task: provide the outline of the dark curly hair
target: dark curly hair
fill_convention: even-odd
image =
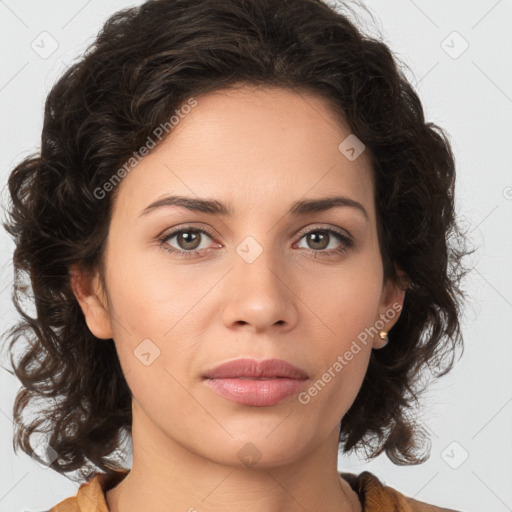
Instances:
[[[454,210],[455,165],[449,141],[441,128],[425,120],[421,102],[386,45],[357,29],[347,13],[318,0],[150,0],[140,6],[119,11],[108,19],[92,45],[56,82],[46,100],[40,153],[27,157],[12,170],[8,182],[11,199],[4,227],[15,240],[13,302],[22,319],[8,331],[11,364],[22,385],[14,404],[15,436],[13,449],[32,453],[31,434],[43,431],[58,456],[50,467],[63,474],[89,467],[91,462],[107,474],[123,466],[110,457],[119,445],[122,433],[131,432],[131,393],[123,375],[112,340],[99,342],[88,328],[70,284],[70,269],[75,263],[88,270],[100,267],[117,188],[99,200],[97,192],[170,115],[193,96],[245,84],[283,87],[324,97],[368,149],[374,174],[378,233],[385,278],[401,284],[397,267],[405,272],[408,280],[403,309],[385,349],[373,351],[360,392],[341,422],[340,439],[344,453],[362,447],[370,458],[384,452],[396,464],[422,463],[426,432],[410,414],[425,386],[424,375],[442,376],[449,370],[462,343],[460,317],[465,296],[460,283],[467,270],[462,261],[469,252]],[[21,414],[28,406],[41,398],[50,404],[25,424]],[[24,337],[29,343],[16,361],[14,350]],[[35,315],[30,315],[22,298],[35,305]]]

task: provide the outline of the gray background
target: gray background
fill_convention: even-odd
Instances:
[[[462,324],[466,348],[454,371],[430,388],[418,418],[430,432],[432,444],[431,457],[426,463],[413,467],[394,466],[384,455],[367,463],[362,456],[340,457],[339,470],[358,473],[366,469],[376,473],[385,483],[416,499],[466,511],[512,511],[512,316],[512,151],[512,58],[512,0],[450,1],[403,0],[391,1],[366,0],[365,4],[375,16],[375,23],[367,15],[361,20],[368,30],[383,37],[398,57],[410,67],[406,72],[423,101],[427,119],[445,128],[450,135],[458,166],[456,203],[461,222],[471,232],[471,242],[479,248],[470,261],[476,266],[466,284],[470,299]],[[91,41],[107,17],[119,9],[141,3],[118,0],[19,1],[0,0],[0,127],[0,186],[3,202],[7,197],[5,186],[9,170],[39,145],[44,100],[55,80]],[[42,467],[24,453],[14,454],[12,446],[12,405],[19,381],[0,367],[0,512],[43,511],[77,492],[77,484],[50,469]],[[16,319],[10,300],[12,241],[2,229],[0,233],[0,331],[4,331]]]

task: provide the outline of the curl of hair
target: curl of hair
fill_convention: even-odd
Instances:
[[[441,128],[425,121],[421,102],[385,44],[361,33],[348,17],[318,0],[151,0],[137,7],[122,10],[110,17],[87,52],[55,83],[46,100],[40,153],[26,158],[12,170],[8,183],[11,202],[5,227],[15,241],[13,302],[22,319],[9,331],[11,364],[22,385],[14,403],[15,448],[31,454],[31,434],[41,431],[58,455],[50,467],[61,473],[84,469],[91,463],[107,473],[122,466],[108,457],[118,447],[122,431],[131,431],[131,393],[120,367],[113,340],[99,340],[89,331],[70,284],[70,265],[77,264],[87,270],[100,265],[117,188],[100,200],[97,193],[116,172],[189,98],[236,85],[276,86],[323,96],[370,152],[374,171],[379,240],[386,278],[400,282],[397,267],[404,271],[408,280],[402,314],[389,334],[390,342],[384,349],[372,351],[369,367],[358,396],[341,422],[340,437],[344,452],[363,446],[371,457],[384,452],[396,464],[420,463],[421,432],[407,414],[420,394],[420,377],[428,370],[440,377],[452,367],[457,346],[462,345],[459,319],[463,295],[459,282],[467,271],[462,265],[464,238],[456,221],[454,209],[455,164],[449,143]],[[26,424],[22,412],[40,398],[52,404]],[[24,337],[30,342],[19,360],[14,361],[14,350]],[[22,303],[23,296],[34,304],[37,312],[32,317]],[[23,276],[30,276],[30,285],[23,284]]]

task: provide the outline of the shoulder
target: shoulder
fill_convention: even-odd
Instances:
[[[80,486],[76,496],[67,498],[52,508],[47,512],[109,512],[105,498],[105,492],[121,481],[128,473],[128,471],[115,471],[110,474],[102,473],[98,473],[91,479]]]
[[[363,510],[366,512],[392,511],[397,512],[459,512],[452,509],[444,508],[419,501],[405,496],[397,490],[385,485],[372,473],[366,471],[358,475],[347,473],[340,473],[340,475],[352,488],[357,494],[363,506]]]
[[[67,498],[63,501],[51,508],[48,512],[80,512],[77,502],[77,496]]]

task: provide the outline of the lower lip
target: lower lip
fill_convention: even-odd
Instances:
[[[234,402],[245,405],[254,406],[269,406],[277,404],[286,398],[299,392],[305,385],[306,379],[279,378],[264,380],[249,380],[237,378],[226,378],[222,379],[207,379],[207,384],[213,391],[226,398]]]

